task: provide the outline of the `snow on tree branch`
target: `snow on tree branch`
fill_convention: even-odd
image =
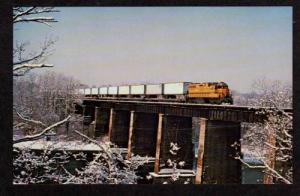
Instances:
[[[23,76],[32,69],[37,68],[49,67],[53,67],[53,65],[45,64],[41,62],[50,54],[49,49],[55,42],[55,40],[45,39],[44,44],[41,48],[41,52],[34,54],[25,54],[27,50],[26,50],[25,46],[29,44],[22,43],[20,44],[17,43],[13,51],[14,58],[13,69],[14,76]],[[50,23],[57,22],[53,17],[49,16],[44,16],[42,15],[59,11],[51,7],[31,7],[27,8],[21,7],[13,7],[13,24],[22,23],[27,23],[32,22],[41,23],[50,26]]]
[[[54,128],[63,124],[68,121],[71,117],[70,114],[68,117],[63,120],[56,123],[44,129],[44,130],[37,134],[33,135],[26,136],[23,138],[16,140],[13,141],[13,144],[19,143],[21,142],[30,141],[38,139]]]
[[[103,152],[105,152],[110,159],[113,158],[109,155],[111,154],[107,151],[107,148],[106,148],[98,143],[98,142],[92,139],[76,130],[74,130],[75,133],[88,140],[100,147]]]
[[[18,66],[15,66],[15,68],[14,66],[13,71],[17,71],[21,69],[28,68],[32,69],[35,68],[40,68],[49,67],[53,67],[53,65],[51,64],[22,64]]]
[[[25,117],[21,114],[14,108],[16,113],[22,120],[32,123],[39,125],[45,128],[47,127],[47,125],[40,121],[35,120],[31,119],[29,119]]]
[[[35,17],[33,18],[19,18],[15,20],[14,19],[14,23],[23,22],[35,22],[44,24],[50,27],[52,26],[48,23],[53,22],[59,22],[54,19],[55,18],[49,17]]]
[[[46,38],[41,48],[40,52],[33,54],[25,54],[26,50],[26,45],[28,45],[28,43],[24,43],[18,44],[17,42],[14,48],[14,55],[13,70],[14,76],[22,76],[24,75],[31,70],[36,68],[53,67],[53,65],[49,64],[42,63],[45,59],[45,58],[51,54],[50,47],[57,41],[55,40]]]
[[[51,55],[51,51],[49,51],[50,48],[57,40],[49,38],[46,38],[41,47],[41,49],[39,53],[32,54],[28,54],[25,58],[24,55],[25,50],[26,52],[26,46],[30,44],[28,43],[22,43],[20,44],[17,42],[13,52],[14,60],[13,64],[16,65],[32,62],[36,62],[35,63],[39,61],[43,58],[47,56]]]
[[[52,7],[28,7],[30,8],[15,7],[13,10],[13,23],[28,22],[35,22],[44,24],[48,26],[51,26],[50,23],[57,22],[59,22],[52,17],[40,16],[35,16],[35,15],[43,13],[47,13],[60,12]],[[27,17],[30,16],[32,17]]]

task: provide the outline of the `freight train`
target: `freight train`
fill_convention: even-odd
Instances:
[[[207,82],[203,83],[181,82],[172,82],[174,83],[152,84],[124,85],[120,86],[106,86],[97,88],[93,88],[77,89],[75,94],[81,94],[88,98],[100,98],[117,99],[134,100],[157,101],[174,101],[178,102],[201,103],[221,104],[224,103],[229,104],[233,104],[233,100],[228,86],[225,82]]]

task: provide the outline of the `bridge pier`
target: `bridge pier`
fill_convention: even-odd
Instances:
[[[241,131],[240,123],[236,122],[214,121],[207,121],[206,124],[204,143],[204,149],[201,181],[204,184],[228,184],[226,183],[235,184],[233,183],[240,184],[241,182],[241,161],[234,159],[236,152],[240,152],[240,145],[235,148],[231,145],[240,141],[240,129]]]
[[[180,169],[194,170],[196,174],[195,179],[195,183],[208,184],[222,184],[231,183],[241,184],[241,164],[239,160],[234,159],[237,152],[240,152],[240,146],[232,147],[235,142],[239,142],[240,138],[240,123],[235,122],[211,121],[197,117],[185,117],[161,115],[158,123],[157,140],[155,165],[154,166],[154,175],[159,173],[164,169],[168,168],[167,163],[168,159],[180,161],[185,161],[185,167],[176,167]],[[170,151],[170,142],[176,143],[180,148],[175,156]]]
[[[115,144],[119,147],[122,148],[126,148],[128,147],[129,129],[130,115],[130,111],[120,110],[113,110],[112,117],[112,124],[110,136],[110,141]]]
[[[157,127],[158,115],[149,113],[139,113],[132,111],[114,110],[112,114],[111,126],[112,128],[111,132],[110,141],[115,144],[122,148],[128,148],[128,153],[127,158],[130,158],[132,153],[136,155],[145,156],[150,156],[155,157],[156,147]]]
[[[178,162],[183,160],[185,163],[183,167],[177,167],[180,169],[188,169],[192,170],[193,162],[193,153],[192,148],[193,150],[192,139],[192,118],[190,117],[171,116],[167,115],[163,115],[161,121],[162,119],[161,125],[157,127],[161,126],[161,130],[158,130],[158,135],[159,133],[161,137],[160,146],[156,148],[157,152],[158,150],[155,162],[155,166],[154,170],[157,174],[161,168],[172,168],[167,164],[168,159],[175,160]],[[171,143],[176,144],[180,148],[177,152],[176,150],[171,151]],[[159,141],[159,135],[158,138]]]
[[[194,139],[193,137],[194,151],[194,157],[195,155],[193,167],[194,169],[196,165],[196,172],[195,180],[195,184],[201,184],[202,182],[203,165],[203,160],[205,149],[205,143],[206,127],[206,123],[207,119],[203,118],[193,118],[193,125],[194,125],[193,129],[193,133]],[[197,136],[196,138],[194,137]],[[196,139],[196,143],[195,141]]]
[[[108,134],[109,126],[110,110],[108,109],[103,108],[99,107],[96,107],[95,110],[95,137],[105,136],[103,135]]]
[[[157,126],[158,116],[157,114],[145,113],[140,113],[134,112],[134,115],[132,115],[132,129],[129,128],[129,136],[132,135],[129,138],[128,146],[129,158],[131,155],[131,153],[142,156],[149,156],[154,157],[155,155],[156,142],[157,132]]]
[[[84,125],[88,125],[94,120],[95,116],[95,106],[89,105],[83,105],[83,115],[84,119],[83,123]]]
[[[132,147],[132,139],[133,129],[133,125],[135,113],[134,111],[130,111],[130,118],[129,127],[128,138],[127,153],[127,159],[130,159],[131,157],[132,151],[131,153]]]

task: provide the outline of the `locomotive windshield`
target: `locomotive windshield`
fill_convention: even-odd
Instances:
[[[228,85],[226,83],[222,82],[219,83],[215,86],[218,88],[228,88]]]

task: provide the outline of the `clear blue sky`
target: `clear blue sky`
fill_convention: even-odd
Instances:
[[[150,82],[154,83],[180,81],[192,81],[196,82],[213,81],[226,81],[232,89],[244,92],[249,91],[251,83],[256,79],[262,77],[292,83],[292,7],[131,7],[56,7],[61,12],[50,14],[59,21],[50,27],[39,24],[17,24],[14,28],[14,41],[30,41],[32,51],[39,47],[46,36],[58,37],[53,55],[47,58],[47,63],[56,65],[52,70],[70,75],[90,85],[123,84]]]

